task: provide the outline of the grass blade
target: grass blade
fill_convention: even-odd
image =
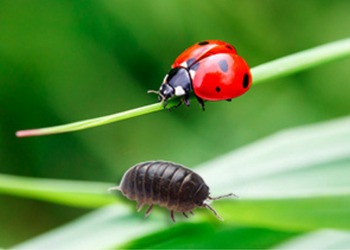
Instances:
[[[22,137],[41,136],[46,135],[63,133],[76,131],[99,126],[115,122],[124,120],[158,111],[163,110],[163,105],[160,103],[153,104],[118,113],[110,115],[99,117],[67,124],[45,128],[16,131],[16,137]]]

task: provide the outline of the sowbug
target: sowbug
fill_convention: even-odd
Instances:
[[[192,210],[197,207],[206,208],[212,211],[218,219],[223,220],[213,208],[209,204],[210,201],[228,197],[235,195],[231,193],[213,198],[209,194],[209,188],[201,177],[191,170],[179,164],[166,161],[149,161],[137,164],[132,167],[125,173],[119,186],[110,188],[110,190],[116,190],[120,191],[129,199],[137,201],[137,210],[140,211],[144,205],[150,205],[145,214],[145,218],[149,215],[152,209],[154,204],[167,208],[170,212],[172,220],[175,222],[174,212],[181,212],[186,218],[189,211],[192,215]]]

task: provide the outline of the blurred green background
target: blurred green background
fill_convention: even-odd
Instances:
[[[200,0],[155,0],[47,1],[31,1],[1,0],[0,8],[0,172],[15,175],[49,178],[111,182],[118,182],[123,172],[132,165],[142,161],[160,159],[178,162],[191,167],[282,129],[348,115],[350,108],[350,95],[349,78],[350,59],[345,59],[252,88],[247,94],[230,102],[207,103],[205,112],[194,102],[189,109],[182,107],[173,112],[159,112],[119,123],[74,133],[43,137],[19,139],[14,136],[15,130],[56,125],[109,114],[156,102],[156,96],[145,94],[148,89],[157,89],[173,61],[184,49],[199,41],[207,39],[220,39],[233,44],[252,67],[279,57],[350,36],[350,2],[346,0],[329,1],[323,0],[296,0],[292,1],[262,0],[237,1],[227,0],[204,1]],[[0,195],[0,247],[8,247],[59,226],[89,211],[3,195]]]

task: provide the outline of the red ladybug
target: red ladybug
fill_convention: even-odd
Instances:
[[[243,94],[250,88],[252,82],[252,78],[249,67],[242,57],[240,57],[233,46],[225,42],[217,40],[206,40],[198,43],[190,47],[178,56],[172,66],[171,70],[165,77],[160,87],[159,91],[149,91],[149,93],[157,93],[160,101],[164,102],[164,107],[166,107],[168,100],[174,96],[181,96],[186,106],[190,106],[190,95],[193,91],[204,111],[204,101],[211,101],[230,100]]]

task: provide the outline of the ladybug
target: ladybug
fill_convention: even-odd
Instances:
[[[158,94],[158,100],[164,103],[164,108],[166,108],[169,99],[175,96],[182,97],[181,101],[179,105],[183,102],[186,106],[190,106],[190,94],[193,92],[204,111],[204,101],[219,101],[224,100],[231,101],[231,99],[239,96],[245,93],[251,86],[252,82],[252,78],[249,67],[243,58],[238,55],[235,48],[231,45],[223,41],[215,40],[207,40],[198,43],[190,47],[178,56],[172,65],[171,69],[164,79],[158,91],[151,90],[147,93],[154,93]]]

